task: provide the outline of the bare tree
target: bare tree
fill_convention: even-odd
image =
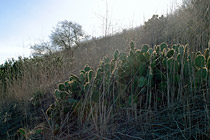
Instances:
[[[70,51],[71,55],[72,58],[73,56],[73,46],[77,46],[77,45],[80,41],[82,39],[86,37],[82,29],[81,25],[74,23],[70,21],[64,20],[66,21],[59,22],[50,36],[50,37],[52,44],[56,45],[62,49],[65,49]]]
[[[30,47],[33,51],[32,54],[32,56],[41,56],[45,54],[49,54],[55,51],[56,51],[56,47],[55,46],[53,47],[50,42],[43,42],[35,44],[34,45]]]

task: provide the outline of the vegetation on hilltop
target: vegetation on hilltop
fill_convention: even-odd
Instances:
[[[95,71],[87,65],[81,70],[79,76],[71,75],[68,81],[59,84],[53,95],[55,100],[46,111],[46,122],[44,127],[38,128],[43,137],[51,139],[55,138],[60,139],[83,139],[87,137],[90,139],[130,139],[140,138],[143,139],[167,139],[171,138],[182,139],[206,139],[210,138],[210,120],[209,116],[210,98],[209,89],[210,85],[210,51],[208,47],[204,53],[196,52],[198,53],[190,52],[188,46],[176,44],[169,46],[165,43],[155,46],[154,50],[147,45],[143,45],[140,49],[136,49],[131,41],[131,47],[128,54],[122,53],[116,50],[111,60],[105,56]],[[29,135],[25,129],[19,129],[18,132],[23,131],[22,138],[32,138],[38,134],[32,133],[37,131],[36,127]],[[34,97],[32,102],[37,100]]]

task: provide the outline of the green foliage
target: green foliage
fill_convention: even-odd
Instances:
[[[163,50],[168,48],[168,45],[165,43],[161,43],[160,46],[161,51],[163,51]]]
[[[206,48],[204,52],[205,59],[207,60],[209,57],[209,52],[210,54],[209,48]]]
[[[19,60],[15,61],[14,59],[6,61],[3,65],[0,65],[0,86],[3,90],[3,92],[1,96],[0,94],[0,97],[5,97],[9,86],[13,84],[14,80],[16,80],[22,78],[24,71],[23,64],[24,60],[20,57],[19,56]],[[1,94],[1,91],[0,93]]]
[[[179,47],[179,52],[181,55],[182,57],[184,54],[184,46],[182,45],[180,46]]]
[[[117,49],[114,53],[114,60],[116,61],[118,59],[119,55],[119,51]]]
[[[175,51],[172,49],[167,52],[167,57],[170,58],[174,55]]]
[[[25,137],[26,133],[26,130],[22,128],[21,127],[18,131],[19,134]]]
[[[135,50],[134,49],[135,46],[133,41],[131,41],[130,44],[131,50]]]
[[[196,81],[199,82],[207,79],[207,76],[208,72],[206,68],[199,68],[197,72],[196,73],[196,79],[200,81]]]
[[[31,104],[32,103],[34,107],[39,107],[41,105],[41,101],[44,97],[44,96],[43,92],[42,92],[38,90],[38,91],[35,92],[30,99]]]
[[[143,52],[147,52],[149,48],[149,45],[145,44],[142,46],[141,52],[142,51]]]
[[[145,85],[146,81],[146,80],[143,76],[139,78],[139,81],[138,86],[141,88]]]
[[[84,69],[85,72],[87,72],[91,70],[90,66],[86,65]]]
[[[70,80],[60,84],[58,88],[55,92],[56,103],[49,107],[46,113],[50,120],[54,120],[56,124],[61,125],[59,123],[61,116],[69,112],[73,113],[76,118],[80,109],[85,110],[85,112],[89,110],[88,105],[99,105],[103,94],[103,101],[105,106],[116,105],[116,108],[127,107],[131,107],[134,103],[138,106],[150,104],[151,107],[155,105],[151,102],[156,102],[157,106],[160,106],[168,104],[167,99],[172,95],[166,95],[167,91],[172,90],[170,85],[173,85],[173,97],[179,97],[180,83],[182,83],[186,87],[191,87],[196,88],[201,87],[206,84],[210,62],[210,57],[205,63],[205,58],[203,54],[195,55],[193,53],[189,54],[186,46],[180,45],[174,45],[171,47],[165,43],[155,46],[154,50],[150,49],[148,45],[144,45],[141,50],[135,48],[133,42],[131,42],[130,50],[127,55],[115,50],[112,61],[105,57],[99,64],[95,73],[92,68],[87,65],[80,72],[79,76],[71,75]],[[81,108],[84,102],[88,104],[85,108]],[[195,77],[191,77],[193,73],[195,73]],[[156,100],[152,99],[156,96]],[[148,95],[149,92],[152,95]]]
[[[195,61],[195,65],[199,68],[200,68],[204,67],[205,63],[205,59],[204,56],[199,54],[199,55],[196,56]]]
[[[60,85],[59,83],[59,87],[58,87],[60,91],[65,91],[65,85],[61,83]]]
[[[31,123],[31,121],[35,118],[32,118],[28,117],[33,115],[32,111],[26,111],[26,106],[21,103],[14,101],[13,101],[8,104],[4,104],[6,105],[0,107],[0,138],[3,140],[4,140],[8,139],[8,135],[10,139],[15,139],[15,136],[17,132],[23,138],[25,138],[26,132],[26,130],[22,128],[25,126],[23,125],[28,123],[29,125],[29,119]],[[35,123],[34,121],[33,123]]]

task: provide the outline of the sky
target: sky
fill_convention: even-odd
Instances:
[[[139,26],[152,17],[153,14],[165,15],[171,12],[175,9],[180,5],[182,0],[0,0],[0,64],[4,63],[6,59],[16,58],[17,60],[18,56],[27,57],[31,55],[30,46],[36,43],[43,41],[48,41],[51,33],[53,29],[59,21],[68,20],[80,24],[82,28],[88,35],[96,37],[104,35],[105,18],[107,18],[108,24],[110,26],[109,33],[115,33],[123,29],[128,28]]]

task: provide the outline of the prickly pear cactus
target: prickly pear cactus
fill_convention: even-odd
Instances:
[[[199,55],[196,56],[195,61],[195,65],[199,68],[200,68],[204,67],[205,63],[205,57],[204,56],[199,54]]]
[[[66,113],[71,112],[71,114],[78,115],[79,110],[84,110],[85,108],[87,113],[90,108],[81,105],[88,102],[88,105],[95,105],[99,104],[103,96],[104,105],[111,105],[116,104],[116,108],[125,107],[130,107],[134,102],[138,107],[141,106],[140,101],[144,104],[148,104],[154,102],[158,105],[162,105],[167,104],[166,100],[171,97],[170,93],[173,89],[173,97],[179,97],[178,93],[180,89],[180,83],[186,87],[190,87],[194,88],[201,87],[207,83],[210,70],[210,62],[209,49],[205,50],[204,55],[200,52],[193,53],[189,53],[188,46],[184,46],[179,44],[175,44],[171,46],[165,43],[163,43],[152,48],[148,45],[143,45],[140,50],[135,48],[134,42],[130,42],[130,51],[126,54],[120,53],[117,49],[114,53],[112,59],[105,57],[100,62],[97,69],[94,71],[90,66],[86,65],[83,70],[81,70],[78,76],[74,75],[70,76],[69,80],[59,84],[57,89],[54,94],[56,101],[53,105],[52,104],[46,112],[50,120],[55,121],[55,124],[60,125],[59,122]],[[172,84],[172,88],[170,88]]]

